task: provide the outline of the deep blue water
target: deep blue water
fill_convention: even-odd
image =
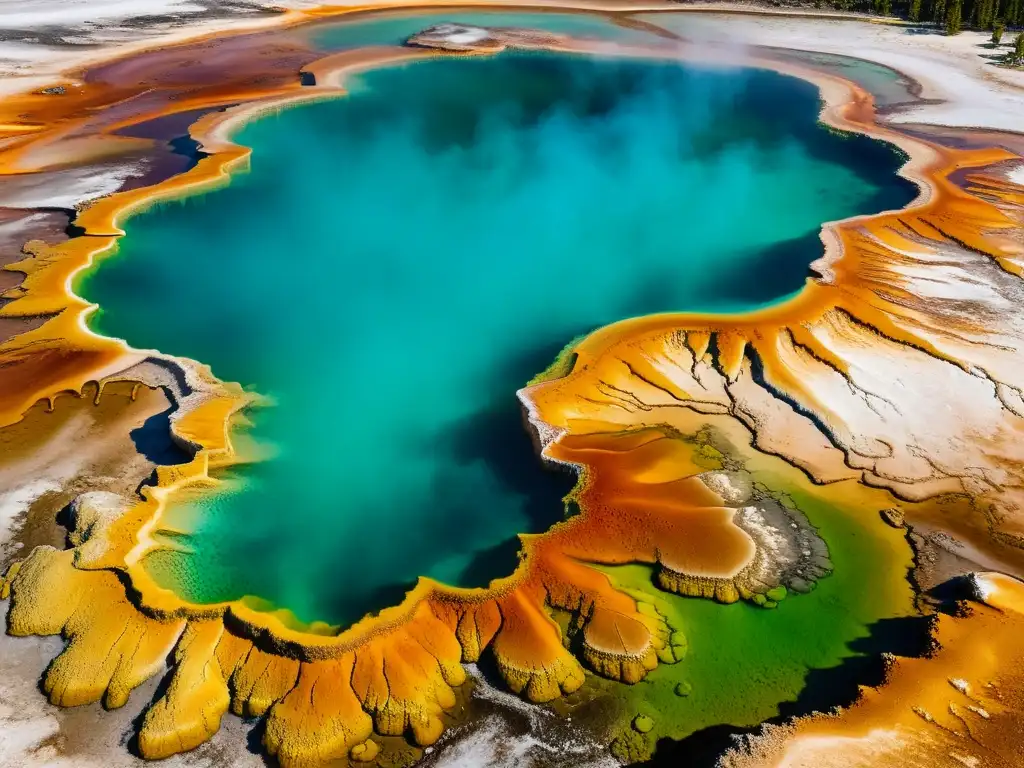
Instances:
[[[151,554],[146,564],[159,580],[200,602],[257,595],[304,618],[345,625],[396,601],[421,574],[459,585],[481,585],[515,567],[516,532],[543,530],[564,513],[559,499],[571,482],[542,472],[522,427],[515,391],[574,336],[628,316],[671,310],[735,312],[770,304],[798,291],[820,249],[821,222],[901,206],[913,198],[912,186],[894,176],[900,161],[890,148],[865,138],[836,135],[817,124],[818,94],[810,84],[758,70],[705,70],[668,64],[536,54],[504,54],[495,58],[441,59],[377,71],[360,78],[347,99],[298,106],[260,119],[239,131],[236,140],[253,148],[252,169],[219,191],[159,206],[128,221],[120,252],[83,280],[78,290],[103,307],[91,324],[140,348],[153,348],[210,363],[215,374],[274,397],[276,405],[254,411],[249,439],[272,449],[273,458],[229,471],[222,492],[173,506],[168,520],[189,531],[186,551]]]

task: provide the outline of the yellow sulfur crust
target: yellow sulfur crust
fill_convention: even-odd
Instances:
[[[238,121],[310,96],[289,88],[193,97],[196,103],[243,102],[243,107],[203,118],[191,130],[208,154],[193,170],[149,188],[110,196],[81,212],[76,222],[89,235],[52,247],[34,242],[15,269],[27,275],[0,316],[49,315],[47,322],[0,345],[0,424],[15,423],[34,402],[94,381],[147,380],[171,367],[180,373],[173,436],[196,453],[189,464],[159,470],[156,484],[115,514],[83,504],[68,551],[39,546],[9,570],[0,589],[12,598],[8,624],[11,634],[63,634],[68,645],[45,675],[44,688],[54,703],[67,706],[99,701],[116,708],[173,653],[169,685],[144,716],[138,743],[143,756],[155,759],[193,748],[215,733],[225,712],[266,717],[265,746],[285,766],[315,765],[335,759],[372,760],[379,749],[372,735],[405,735],[421,747],[438,740],[468,663],[489,652],[508,687],[532,701],[550,701],[581,687],[585,666],[600,675],[635,684],[659,664],[679,660],[669,629],[587,564],[651,563],[662,589],[728,602],[753,598],[760,589],[750,575],[763,549],[736,522],[726,502],[699,477],[708,467],[698,448],[673,436],[700,415],[741,423],[758,450],[782,457],[808,474],[808,482],[859,481],[866,499],[886,489],[919,516],[932,514],[931,498],[954,491],[970,501],[971,512],[951,524],[972,544],[1005,547],[1012,559],[1024,526],[1016,501],[1023,461],[1024,403],[1020,388],[1024,331],[990,311],[967,312],[938,300],[967,282],[983,282],[998,299],[1021,274],[1020,218],[1024,191],[1003,178],[998,165],[1017,158],[1005,149],[952,150],[904,136],[875,123],[871,97],[850,83],[773,62],[759,63],[818,82],[827,103],[821,118],[830,126],[884,138],[909,153],[903,173],[921,184],[922,196],[908,209],[825,226],[825,256],[799,297],[781,306],[742,317],[664,315],[623,322],[598,331],[575,346],[575,364],[565,377],[538,383],[520,393],[545,458],[580,469],[579,514],[538,536],[523,536],[523,560],[514,574],[480,590],[455,589],[423,578],[401,603],[340,632],[302,625],[284,611],[257,610],[251,602],[196,606],[156,584],[142,566],[169,497],[213,486],[210,469],[238,461],[228,427],[253,396],[217,380],[198,364],[139,352],[86,330],[87,304],[69,291],[73,275],[116,246],[124,217],[151,203],[225,183],[230,172],[244,167],[248,150],[229,143],[225,134]],[[315,98],[339,96],[342,76],[366,68],[436,53],[399,49],[342,53],[310,67],[324,87]],[[42,129],[18,133],[17,150],[0,149],[0,166],[9,170],[33,142],[57,139]],[[553,617],[552,608],[572,613],[574,646]],[[668,54],[636,47],[620,54],[694,56],[683,47]],[[561,48],[588,52],[588,44],[566,42]],[[874,385],[896,378],[894,393]],[[964,187],[950,177],[970,170]],[[973,408],[948,412],[967,398]]]

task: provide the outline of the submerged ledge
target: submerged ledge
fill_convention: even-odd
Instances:
[[[0,399],[0,423],[12,423],[36,400],[95,381],[136,381],[172,388],[178,401],[172,433],[197,455],[189,465],[163,469],[140,503],[121,510],[88,498],[81,503],[71,550],[39,549],[9,572],[2,588],[14,597],[9,624],[12,634],[69,633],[72,641],[46,678],[52,700],[69,705],[102,697],[115,707],[174,650],[178,662],[167,693],[148,713],[139,740],[144,755],[158,757],[200,743],[230,704],[236,714],[269,715],[265,744],[286,765],[332,756],[373,757],[371,735],[411,733],[415,742],[428,745],[441,734],[440,714],[454,701],[451,688],[464,680],[460,662],[475,660],[489,646],[509,687],[539,702],[571,692],[583,682],[583,667],[567,648],[545,605],[570,609],[580,617],[583,659],[598,673],[633,683],[657,664],[677,661],[669,627],[638,610],[635,601],[576,561],[600,559],[602,536],[586,512],[544,534],[524,538],[524,559],[514,575],[485,589],[459,590],[423,580],[404,602],[333,637],[297,624],[287,614],[256,611],[244,603],[196,606],[153,584],[140,564],[168,495],[186,485],[208,482],[210,468],[235,463],[229,421],[253,396],[217,381],[198,364],[137,351],[89,332],[83,321],[91,308],[69,291],[75,273],[115,246],[123,218],[151,203],[224,184],[249,154],[227,138],[240,121],[302,100],[341,96],[344,77],[366,69],[436,55],[426,51],[386,48],[334,55],[309,66],[318,88],[256,96],[252,103],[201,119],[191,131],[208,155],[190,172],[149,188],[104,199],[82,212],[76,222],[89,235],[52,249],[34,247],[35,257],[17,266],[28,274],[18,300],[0,310],[3,316],[61,313],[38,329],[0,346],[0,358],[15,371]],[[905,210],[824,225],[825,256],[814,265],[823,279],[810,281],[798,297],[781,306],[744,316],[662,315],[609,325],[575,346],[576,363],[568,374],[520,392],[546,458],[585,467],[572,443],[577,431],[633,432],[703,414],[744,425],[758,450],[784,458],[817,482],[855,482],[867,508],[887,503],[883,487],[907,502],[908,515],[927,516],[935,494],[954,492],[997,501],[997,493],[970,471],[978,457],[950,456],[940,424],[931,432],[912,422],[898,442],[902,408],[888,418],[877,412],[889,397],[863,381],[866,355],[902,359],[922,377],[947,381],[948,390],[927,393],[935,401],[976,391],[979,378],[998,398],[979,410],[989,425],[1023,409],[1002,346],[986,351],[984,337],[995,330],[964,321],[955,336],[936,332],[950,318],[934,308],[917,277],[954,283],[960,278],[939,256],[954,252],[1020,277],[1020,249],[1009,235],[1022,190],[982,169],[1016,157],[1005,151],[956,151],[912,139],[875,123],[870,95],[844,81],[763,59],[751,63],[818,83],[824,98],[823,121],[836,129],[862,132],[900,146],[910,158],[901,173],[919,184],[922,196]],[[728,601],[743,595],[732,577],[739,569],[711,576],[670,567],[662,586]],[[545,50],[672,58],[709,54],[566,40],[540,44]],[[117,645],[121,660],[114,669],[96,668],[92,653],[121,625],[140,646]],[[692,505],[724,506],[692,465]],[[658,548],[639,546],[626,559],[666,565]],[[315,739],[299,725],[314,712],[332,725]],[[600,478],[585,472],[577,496],[601,493]],[[966,192],[948,177],[975,168]],[[927,468],[907,446],[933,451]],[[608,394],[607,384],[631,395],[632,404]],[[133,592],[127,596],[116,572],[127,574]]]

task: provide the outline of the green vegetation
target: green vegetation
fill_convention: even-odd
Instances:
[[[975,0],[971,18],[975,27],[979,29],[992,29],[995,21],[998,0]]]
[[[948,6],[946,17],[946,34],[951,36],[958,34],[962,31],[962,0],[952,0]]]
[[[1005,27],[1003,21],[998,21],[994,23],[991,41],[996,46],[1000,45],[1002,37]]]
[[[1005,20],[1007,26],[1024,26],[1024,0],[1004,0],[996,15]]]
[[[1016,30],[1024,27],[1024,0],[931,0],[826,0],[825,5],[830,5],[839,10],[868,13],[905,18],[912,22],[923,23],[932,22],[946,28],[949,34],[955,34],[962,29],[994,30],[998,26],[1008,30]],[[818,2],[814,7],[821,7],[822,3]],[[957,31],[949,31],[951,27]]]
[[[1024,32],[1017,34],[1014,46],[1014,50],[1011,56],[1011,63],[1015,64],[1019,66],[1024,65]]]

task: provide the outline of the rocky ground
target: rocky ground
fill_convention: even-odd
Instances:
[[[993,59],[1003,50],[1009,50],[1007,41],[998,51],[991,46],[989,33],[966,31],[955,37],[948,37],[934,28],[872,23],[852,19],[779,15],[727,15],[710,12],[678,16],[667,25],[662,17],[659,22],[680,34],[714,46],[729,45],[739,47],[759,45],[850,56],[882,64],[910,77],[921,86],[920,96],[925,101],[892,117],[893,122],[975,128],[992,128],[1020,132],[1024,110],[1024,71],[997,67]],[[712,4],[703,6],[709,10],[720,6]]]
[[[276,23],[284,11],[321,5],[311,0],[192,0],[30,0],[26,2],[3,0],[0,4],[0,95],[45,86],[59,73],[117,53],[227,29],[255,28]]]
[[[952,39],[933,32],[827,17],[796,17],[775,13],[758,17],[711,12],[683,16],[676,22],[680,34],[705,40],[711,45],[765,45],[856,56],[896,68],[918,82],[926,102],[902,111],[895,120],[912,124],[1019,130],[1024,121],[1024,74],[995,68],[986,35],[968,32]],[[32,0],[22,3],[0,0],[0,94],[47,86],[58,73],[112,53],[223,29],[276,24],[284,7],[297,8],[316,4],[295,0],[274,3],[203,0]],[[0,765],[116,768],[141,764],[126,748],[132,722],[154,694],[155,681],[134,693],[128,706],[115,714],[101,712],[98,705],[70,710],[53,708],[38,691],[38,673],[62,646],[58,639],[13,638],[0,635]],[[25,211],[34,207],[66,208],[116,189],[123,179],[36,176],[19,182],[16,192],[5,183],[6,205],[22,212],[0,222],[0,264],[13,259]],[[547,749],[535,742],[496,761],[493,745],[508,738],[506,731],[485,719],[478,730],[441,744],[433,765],[536,765]],[[250,726],[235,718],[227,718],[216,738],[196,751],[167,761],[172,766],[259,765],[263,760],[245,747]],[[8,554],[38,535],[24,530],[25,510],[52,490],[49,485],[0,484],[0,541]],[[923,581],[934,583],[972,564],[969,555],[938,533],[921,530]],[[93,467],[72,467],[58,455],[46,465],[58,474],[89,472],[95,478],[110,474],[101,462]],[[32,214],[31,227],[59,231],[64,227],[59,213]],[[137,414],[135,429],[164,408],[156,399]],[[0,325],[0,338],[23,329]],[[23,474],[39,480],[38,466]],[[1010,171],[1024,181],[1024,167]],[[709,11],[725,10],[726,6],[704,6]]]

